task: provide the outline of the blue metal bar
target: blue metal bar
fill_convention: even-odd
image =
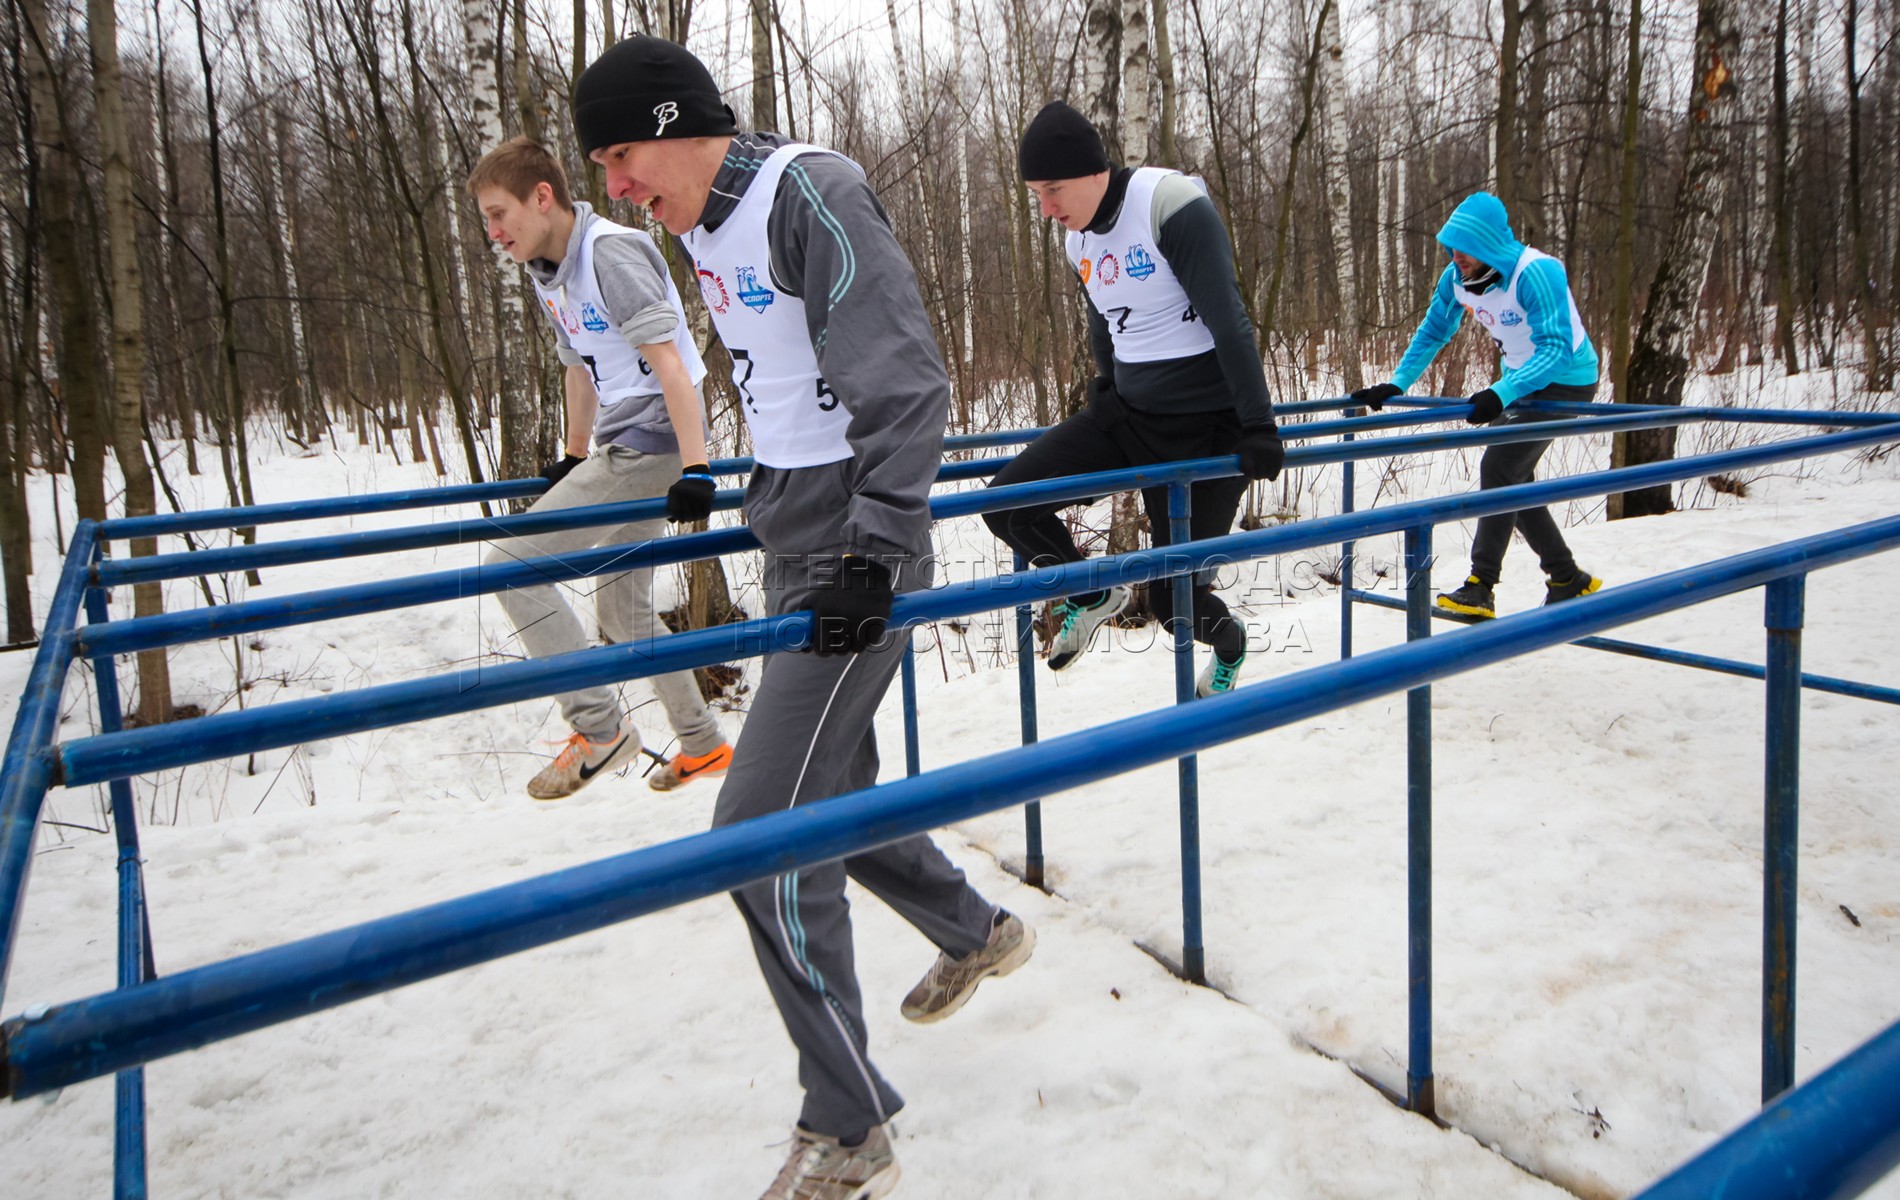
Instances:
[[[384,512],[539,496],[549,486],[545,479],[533,478],[395,491],[261,505],[233,507],[145,517],[111,519],[101,523],[100,540],[114,540]],[[1017,444],[1031,440],[1046,431],[1043,427],[947,437],[943,445],[946,453]],[[713,475],[749,475],[756,462],[749,457],[714,460],[708,468]]]
[[[1198,985],[1206,982],[1202,911],[1202,884],[1198,806],[1198,765],[1196,755],[1184,755],[1177,760],[1183,932],[1181,977]],[[1197,576],[1186,570],[1172,579],[1172,645],[1177,706],[1193,703],[1196,699],[1193,666],[1193,593]],[[1176,481],[1168,488],[1170,541],[1173,547],[1191,543],[1191,495],[1188,484]]]
[[[1641,1193],[1636,1200],[1846,1200],[1869,1189],[1900,1162],[1900,1023],[1893,1024],[1797,1089],[1782,1096],[1724,1138]]]
[[[97,523],[83,518],[75,525],[62,569],[42,630],[42,637],[17,707],[14,725],[0,767],[0,999],[4,999],[5,982],[18,929],[20,906],[31,861],[41,807],[57,763],[52,741],[57,728],[59,703],[76,646],[74,630],[85,587],[85,578],[97,545]]]
[[[1794,1085],[1795,1066],[1801,645],[1804,616],[1805,574],[1776,579],[1766,587],[1764,622],[1767,636],[1765,773],[1764,900],[1762,1019],[1762,1101],[1765,1105]]]
[[[101,523],[101,541],[231,529],[259,525],[533,497],[543,493],[550,484],[543,478],[523,479],[351,495],[250,506],[219,508],[139,517],[110,519]]]
[[[0,1094],[21,1098],[743,885],[852,854],[925,831],[1456,675],[1593,633],[1900,546],[1900,515],[1719,560],[1546,607],[1242,687],[1223,695],[1136,716],[701,834],[167,976],[140,986],[78,1000],[0,1024]],[[1127,555],[1118,571],[1097,572],[1084,591],[1127,580],[1135,555]],[[942,592],[906,594],[898,603],[916,605],[896,623],[924,614]],[[964,586],[993,600],[997,580]],[[806,625],[803,614],[775,618],[783,625]],[[1162,575],[1164,567],[1150,558],[1143,569]]]
[[[1407,692],[1408,966],[1408,1049],[1406,1107],[1422,1116],[1435,1117],[1435,1083],[1432,1054],[1432,735],[1430,686],[1420,685]],[[1408,643],[1430,638],[1432,527],[1425,525],[1405,531]]]
[[[1353,638],[1352,630],[1353,556],[1356,544],[1354,540],[1348,539],[1341,543],[1341,560],[1339,573],[1341,590],[1341,659],[1351,658]],[[1342,464],[1342,489],[1341,514],[1348,514],[1355,511],[1355,462],[1349,458]],[[1356,417],[1361,410],[1349,406],[1343,414],[1348,418]],[[1355,434],[1349,430],[1342,434],[1342,442],[1355,441]]]
[[[742,527],[590,549],[556,558],[531,558],[497,567],[486,565],[109,623],[84,631],[86,650],[118,653],[351,616],[642,567],[664,565],[754,548],[757,541]],[[486,522],[458,522],[363,534],[141,558],[130,569],[108,564],[95,573],[109,583],[125,583],[134,571],[141,578],[168,578],[249,565],[278,565],[324,558],[323,546],[347,556],[476,540],[483,529],[522,518],[504,518]],[[937,496],[931,502],[933,520],[1066,499],[1081,499],[1164,484],[1173,479],[1199,480],[1237,473],[1236,458],[1216,458],[1130,469]],[[657,515],[661,501],[639,501],[534,514],[534,532],[596,524],[592,514],[610,510],[619,518]],[[1447,434],[1359,443],[1368,458],[1440,448]],[[1287,458],[1291,466],[1350,460],[1351,447],[1322,446],[1293,451]],[[944,464],[938,480],[992,473],[1006,459]],[[719,492],[715,507],[737,507],[741,491]],[[1534,429],[1510,431],[1506,440],[1533,440]],[[259,550],[272,551],[273,563],[255,562]],[[1479,430],[1459,433],[1466,445]]]
[[[477,518],[389,529],[157,555],[101,564],[93,582],[109,586],[133,582],[175,578],[489,540],[568,529],[610,525],[664,517],[664,497],[489,518]],[[133,519],[132,534],[116,533],[112,536],[152,535],[151,523],[171,523],[177,529],[224,528],[235,520],[243,524],[262,523],[253,513],[277,521],[420,506],[431,492],[403,492],[181,515],[204,517],[204,522],[181,522],[180,515]],[[943,463],[936,478],[941,483],[991,475],[1010,459],[998,458]],[[1025,441],[1042,430],[1023,430],[997,434],[966,435],[946,440],[946,449],[971,449]],[[1438,422],[1443,416],[1432,413],[1389,414],[1375,426],[1362,419],[1359,428],[1397,427]],[[1317,438],[1341,432],[1345,422],[1333,421],[1294,426],[1285,431],[1288,439]],[[715,512],[739,507],[744,490],[728,489],[715,494]],[[751,469],[751,459],[734,459],[714,464],[715,473],[731,474]],[[545,487],[545,480],[517,481],[528,495]],[[367,510],[350,507],[356,500],[368,505]],[[125,525],[125,519],[107,523],[115,529]],[[502,485],[470,485],[481,489]]]
[[[900,666],[903,715],[904,744],[907,776],[914,776],[920,773],[920,739],[918,715],[914,636],[911,630],[905,630],[902,635],[905,643]]]
[[[804,636],[807,616],[801,613],[519,663],[467,669],[446,675],[208,717],[191,722],[188,746],[175,730],[145,729],[75,740],[60,748],[61,780],[69,786],[373,728],[473,710],[540,696],[790,648],[781,638],[789,627]],[[1862,429],[1397,505],[1198,541],[1171,551],[1195,570],[1438,522],[1464,519],[1887,441],[1887,431]],[[892,629],[1014,605],[995,596],[1020,587],[1034,601],[1145,580],[1179,571],[1151,549],[901,596],[894,612]],[[1138,475],[1143,487],[1196,478],[1212,464],[1226,471],[1235,459],[1189,461],[1114,475]],[[938,516],[980,509],[988,490],[936,498],[932,509]],[[1020,486],[1065,495],[1100,487],[1099,478],[1083,476]],[[1536,422],[1529,433],[1548,433]]]
[[[1603,637],[1588,637],[1575,640],[1571,645],[1755,680],[1765,680],[1765,669],[1760,665],[1686,651]],[[1831,676],[1802,673],[1801,686],[1806,689],[1888,704],[1900,704],[1900,690]],[[1407,608],[1404,600],[1355,589],[1351,594],[1354,602],[1401,610]],[[1458,624],[1469,623],[1449,612],[1433,611],[1434,618]]]
[[[1602,402],[1519,401],[1526,409],[1568,415],[1589,416],[1607,411],[1660,413],[1672,410],[1695,414],[1703,420],[1730,423],[1752,423],[1801,426],[1859,428],[1900,422],[1900,414],[1888,413],[1771,409],[1740,407],[1609,404]],[[1460,397],[1396,397],[1385,401],[1388,407],[1419,409],[1446,409],[1467,405],[1467,399]]]
[[[1021,744],[1028,747],[1038,740],[1037,696],[1034,667],[1033,609],[1026,601],[1015,606],[1017,661]],[[1030,886],[1046,891],[1040,803],[1033,800],[1024,805],[1025,833],[1024,882]],[[1018,552],[1014,557],[1014,568],[1017,573],[1026,572],[1028,563]]]
[[[112,780],[108,788],[118,851],[117,865],[119,892],[117,964],[117,987],[128,988],[143,982],[146,956],[144,902],[135,808],[129,779]],[[115,1147],[114,1192],[116,1200],[133,1200],[147,1195],[144,1086],[142,1067],[129,1067],[115,1075]],[[92,658],[101,730],[110,733],[122,728],[123,713],[114,660],[109,654]],[[88,619],[95,622],[107,619],[106,595],[97,589],[88,589],[85,601]]]

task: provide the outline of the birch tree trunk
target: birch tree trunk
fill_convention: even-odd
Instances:
[[[116,454],[124,480],[124,510],[127,517],[149,516],[155,513],[155,489],[143,442],[145,356],[142,329],[142,307],[133,186],[113,0],[87,0],[88,31],[104,182],[111,307],[111,338],[114,379],[112,413]],[[171,690],[165,649],[146,650],[137,656],[139,687],[137,714],[139,723],[151,726],[171,718]],[[134,615],[143,618],[163,613],[162,583],[152,582],[134,586]],[[156,538],[133,539],[134,558],[156,554]]]
[[[30,95],[20,98],[17,153],[21,188],[17,200],[22,219],[18,228],[7,222],[0,236],[6,248],[7,279],[17,281],[17,306],[0,297],[0,326],[8,370],[0,384],[0,565],[7,616],[5,643],[15,646],[29,645],[36,637],[31,587],[32,554],[31,521],[24,485],[31,454],[26,420],[28,393],[38,351],[39,310],[37,156],[30,134],[33,118]],[[17,197],[9,195],[6,202],[13,205]]]
[[[1077,106],[1097,127],[1106,142],[1110,166],[1119,166],[1128,160],[1124,154],[1119,100],[1122,30],[1121,0],[1088,0],[1085,11],[1080,51],[1082,70],[1081,94]]]
[[[1324,47],[1320,60],[1327,103],[1327,135],[1324,155],[1331,238],[1334,252],[1334,272],[1341,302],[1336,335],[1346,391],[1350,392],[1364,386],[1360,352],[1361,315],[1356,254],[1351,227],[1351,184],[1348,157],[1350,131],[1347,120],[1341,19],[1338,4],[1326,0],[1321,17]]]
[[[1124,152],[1128,163],[1141,166],[1148,161],[1150,149],[1150,95],[1152,71],[1147,0],[1122,0],[1121,69]]]
[[[499,316],[495,340],[496,360],[492,376],[498,395],[500,454],[499,475],[505,479],[532,478],[545,464],[541,462],[539,424],[524,339],[525,313],[518,284],[518,269],[500,245],[492,245],[490,258]],[[469,77],[468,100],[471,127],[479,154],[499,145],[504,137],[499,104],[498,39],[495,26],[496,0],[462,0],[463,43]]]
[[[1631,359],[1627,390],[1629,403],[1679,406],[1689,371],[1697,307],[1710,266],[1714,235],[1724,199],[1731,126],[1739,101],[1730,67],[1739,44],[1731,0],[1699,0],[1695,42],[1695,71],[1687,118],[1687,140],[1683,169],[1669,229]],[[1620,466],[1668,460],[1674,456],[1675,430],[1662,428],[1623,435],[1625,447]],[[1622,504],[1611,512],[1613,518],[1673,512],[1672,485],[1660,485],[1622,494]]]

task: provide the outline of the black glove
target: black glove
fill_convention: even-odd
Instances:
[[[812,649],[820,656],[861,652],[882,641],[892,608],[893,592],[890,571],[870,558],[848,555],[838,560],[833,576],[813,595]]]
[[[675,522],[704,521],[709,517],[714,499],[715,482],[706,463],[686,465],[680,478],[669,488],[666,498],[666,513],[669,520]]]
[[[1350,397],[1354,402],[1363,406],[1373,412],[1381,411],[1385,402],[1404,393],[1402,388],[1390,381],[1379,384],[1363,387],[1350,393]]]
[[[1244,428],[1239,442],[1238,451],[1242,475],[1249,480],[1275,480],[1283,467],[1285,451],[1276,425],[1263,425]]]
[[[1487,424],[1501,415],[1504,407],[1502,400],[1492,389],[1487,388],[1469,397],[1474,410],[1466,417],[1468,424],[1477,425]]]
[[[558,483],[564,478],[579,464],[585,460],[585,456],[577,456],[570,454],[565,454],[563,459],[544,468],[540,473],[542,477],[548,480],[551,486]]]

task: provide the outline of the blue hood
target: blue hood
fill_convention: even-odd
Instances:
[[[1514,237],[1504,204],[1491,193],[1481,192],[1470,196],[1460,203],[1437,236],[1439,243],[1447,248],[1473,257],[1495,269],[1507,282],[1526,246]]]

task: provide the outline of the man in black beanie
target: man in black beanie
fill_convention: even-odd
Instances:
[[[1227,230],[1199,180],[1163,168],[1111,168],[1101,137],[1085,116],[1056,101],[1040,110],[1021,138],[1018,168],[1046,215],[1068,229],[1066,250],[1088,298],[1091,345],[1098,373],[1089,386],[1089,407],[1046,432],[992,479],[991,486],[1239,452],[1242,475],[1192,485],[1190,535],[1195,541],[1228,533],[1249,480],[1276,479],[1284,456],[1254,331],[1240,296]],[[1195,579],[1193,637],[1214,650],[1196,685],[1198,696],[1231,690],[1246,653],[1245,629],[1213,591],[1211,579]],[[1061,502],[987,514],[989,527],[1036,568],[1085,558],[1059,517]],[[1058,600],[1049,667],[1062,671],[1079,660],[1102,625],[1127,608],[1132,590],[1121,586]],[[1167,488],[1142,492],[1156,547],[1170,542]],[[1150,584],[1150,607],[1165,620],[1173,620],[1172,579]]]
[[[810,609],[814,653],[769,654],[715,812],[718,827],[875,784],[879,769],[872,721],[908,643],[885,630],[895,592],[928,586],[931,568],[928,490],[939,469],[950,387],[912,270],[860,168],[836,153],[764,133],[739,134],[706,68],[681,46],[641,35],[617,44],[586,70],[576,84],[573,109],[582,150],[605,168],[609,194],[647,207],[693,257],[701,292],[730,355],[757,462],[746,492],[745,517],[766,553],[765,589],[772,614]],[[853,1200],[887,1195],[899,1175],[886,1126],[903,1101],[870,1062],[844,887],[848,875],[882,899],[939,947],[939,958],[900,1006],[907,1019],[932,1023],[958,1010],[984,978],[1008,974],[1032,953],[1034,930],[978,894],[928,837],[916,836],[854,857],[756,883],[732,893],[750,929],[761,970],[798,1051],[805,1098],[790,1154],[764,1200]]]

